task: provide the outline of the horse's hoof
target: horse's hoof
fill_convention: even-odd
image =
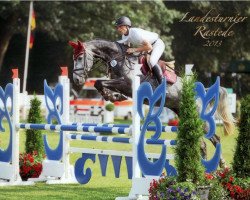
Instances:
[[[116,101],[123,101],[128,99],[124,96],[125,95],[120,94],[114,94],[113,96],[113,100]]]

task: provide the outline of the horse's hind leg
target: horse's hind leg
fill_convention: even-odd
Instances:
[[[201,148],[200,146],[201,151],[201,155],[203,159],[207,160],[207,146],[204,140],[202,138],[201,144]],[[211,138],[210,139],[210,140],[215,147],[216,147],[216,144],[219,143],[220,143],[220,137],[216,135],[215,135]],[[226,164],[226,162],[222,156],[221,155],[219,164],[220,168],[224,168],[227,167]]]
[[[207,158],[207,147],[205,142],[203,138],[202,137],[201,144],[201,148],[200,146],[201,152],[201,154],[202,158],[206,160]]]
[[[201,155],[203,159],[207,160],[207,146],[204,140],[202,138],[201,145]],[[215,144],[220,143],[220,137],[215,134],[212,138],[209,139],[212,143],[214,146],[215,148],[216,146],[217,145]],[[222,156],[221,155],[219,164],[220,168],[225,168],[226,166],[226,162]]]
[[[220,137],[219,136],[215,134],[214,136],[209,139],[212,143],[214,146],[215,148],[216,146],[216,144],[220,143]],[[219,164],[220,168],[225,168],[226,166],[226,162],[222,156],[221,154],[220,163]]]
[[[220,137],[218,135],[214,134],[209,140],[211,141],[214,147],[216,147],[217,144],[220,143]],[[222,156],[223,155],[221,155],[219,164],[220,168],[225,168],[226,166],[226,162]],[[210,129],[209,128],[208,124],[204,124],[205,133],[206,132]]]

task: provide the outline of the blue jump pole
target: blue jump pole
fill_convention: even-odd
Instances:
[[[76,140],[92,141],[103,142],[121,143],[133,144],[133,138],[124,137],[120,137],[104,136],[91,136],[87,135],[73,134],[69,134],[67,137],[69,138],[67,139]],[[145,142],[145,144],[151,144],[160,145],[164,144],[166,145],[170,145],[172,146],[177,144],[176,140],[158,140],[146,139]]]
[[[129,133],[131,129],[131,126],[129,125],[125,125],[119,126],[121,125],[115,125],[110,127],[106,126],[100,126],[80,125],[75,124],[71,125],[64,125],[44,124],[26,124],[22,123],[17,125],[18,128],[27,129],[43,130],[60,131],[75,131],[94,132],[114,133],[117,133],[122,134]],[[175,126],[162,126],[162,132],[177,132],[177,127]],[[148,126],[147,129],[149,131],[155,131],[157,127],[153,126]]]
[[[61,131],[74,131],[93,132],[97,132],[112,133],[116,133],[123,134],[128,133],[130,132],[130,128],[122,127],[105,127],[91,126],[67,125],[63,125],[45,124],[18,124],[17,126],[18,128],[27,129],[42,130]]]
[[[131,124],[105,124],[89,123],[82,123],[84,124],[78,123],[73,123],[72,125],[90,126],[105,127],[123,127],[128,128],[132,126]],[[162,132],[177,132],[178,128],[177,126],[162,126]],[[155,131],[156,129],[156,127],[154,126],[148,126],[147,129],[149,131]]]

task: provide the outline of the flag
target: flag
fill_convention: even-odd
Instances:
[[[29,53],[30,49],[33,47],[34,41],[34,31],[36,27],[35,13],[33,7],[33,1],[30,1],[29,16],[28,22],[27,24],[28,28],[27,33],[26,47],[25,60],[24,66],[23,81],[23,92],[26,92],[26,86],[28,73]]]
[[[30,23],[30,26],[31,30],[30,28],[31,32],[30,37],[29,48],[32,49],[34,42],[34,31],[36,27],[36,23],[35,14],[33,7],[32,6],[32,11]]]

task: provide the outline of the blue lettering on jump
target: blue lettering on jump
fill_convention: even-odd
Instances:
[[[154,162],[150,162],[147,157],[145,151],[144,146],[145,134],[150,123],[154,123],[156,128],[155,133],[150,139],[157,141],[161,135],[162,129],[162,124],[159,117],[161,113],[165,103],[166,91],[166,83],[165,78],[161,84],[156,88],[154,92],[150,84],[147,82],[141,84],[137,93],[138,99],[137,105],[137,109],[141,119],[146,119],[145,120],[141,130],[139,141],[137,149],[138,161],[142,172],[146,177],[147,175],[154,176],[160,176],[165,165],[166,159],[166,146],[164,143],[162,146],[162,151],[158,160]],[[150,108],[146,118],[144,116],[143,109],[143,104],[146,99],[148,100]],[[156,104],[160,104],[159,109],[153,114],[153,110]]]
[[[214,118],[214,114],[218,106],[219,100],[219,92],[220,80],[218,76],[217,79],[215,83],[209,88],[206,91],[202,83],[198,82],[196,83],[196,87],[195,89],[197,93],[196,98],[201,100],[202,104],[202,108],[200,114],[201,119],[206,122],[206,126],[207,125],[209,129],[206,134],[205,138],[209,139],[213,137],[215,133],[216,129],[216,126]],[[217,144],[215,152],[212,158],[213,159],[207,160],[209,161],[202,159],[202,162],[206,169],[206,172],[211,172],[217,169],[220,160],[221,154],[221,144]]]

